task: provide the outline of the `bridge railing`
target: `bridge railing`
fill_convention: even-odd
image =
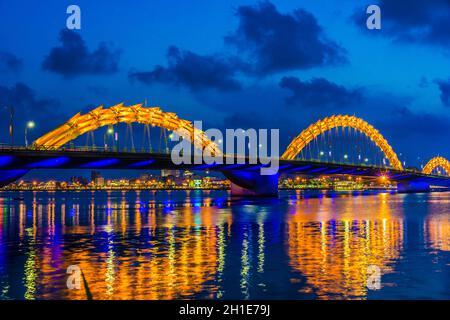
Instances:
[[[138,150],[131,149],[125,148],[119,148],[107,147],[107,148],[99,146],[76,146],[58,147],[60,148],[52,147],[43,147],[27,146],[12,145],[8,144],[0,143],[0,150],[34,150],[55,151],[86,152],[90,151],[97,152],[107,152],[109,153],[114,152],[118,153],[125,152],[130,152],[132,153],[137,152],[141,152]],[[160,153],[165,153],[163,152],[157,152]]]
[[[24,146],[15,146],[7,144],[1,143],[0,144],[0,150],[25,150],[30,149]]]
[[[110,152],[119,153],[127,152],[134,153],[142,151],[137,150],[131,150],[115,148],[108,147],[80,146],[72,146],[57,148],[37,148],[33,146],[29,146],[27,147],[23,146],[0,143],[0,150],[5,151],[14,151],[18,150],[22,151],[31,150],[29,151],[36,150],[61,151],[76,152],[105,152],[112,153]],[[369,169],[380,169],[391,170],[393,167],[383,166],[379,166],[371,165],[366,163],[354,164],[344,162],[330,161],[324,162],[317,159],[303,160],[298,159],[298,161],[310,162],[319,164],[324,165],[328,164],[337,165],[357,165],[360,167],[365,167]],[[421,173],[421,170],[417,168],[404,168],[404,172],[417,173]],[[237,158],[245,158],[245,157],[237,155]]]

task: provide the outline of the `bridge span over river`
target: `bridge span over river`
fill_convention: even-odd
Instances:
[[[346,175],[366,177],[378,177],[383,176],[397,183],[399,192],[419,192],[430,191],[430,186],[450,187],[450,164],[448,160],[439,156],[432,158],[420,169],[406,168],[387,141],[372,125],[357,117],[340,115],[328,117],[312,124],[293,139],[279,159],[279,171],[270,175],[262,175],[260,169],[268,166],[266,161],[222,153],[217,142],[210,140],[204,131],[195,130],[192,122],[178,118],[177,114],[164,112],[158,107],[145,107],[141,104],[130,106],[120,104],[107,108],[99,107],[85,114],[77,114],[66,122],[33,142],[30,147],[4,146],[0,148],[0,186],[6,185],[20,178],[31,170],[40,169],[139,169],[147,170],[166,169],[182,169],[220,171],[232,182],[232,195],[276,196],[278,192],[278,178],[281,173],[303,174],[308,176],[325,175]],[[210,165],[192,154],[190,164],[177,165],[172,160],[168,146],[167,135],[169,131],[186,132],[186,139],[215,155],[220,160]],[[132,123],[138,123],[144,126],[144,137],[142,144],[147,140],[147,147],[137,151],[133,138]],[[165,151],[151,149],[150,129],[155,127],[160,129],[160,144],[166,145]],[[129,145],[120,149],[117,140],[117,126],[121,123],[125,124]],[[70,144],[81,136],[91,137],[92,145],[80,149],[75,148]],[[93,132],[104,129],[102,147],[96,147]],[[339,141],[353,150],[344,150],[339,145]],[[365,147],[357,147],[361,143]]]

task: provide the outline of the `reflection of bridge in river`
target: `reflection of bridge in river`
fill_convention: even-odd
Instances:
[[[290,195],[285,221],[273,218],[281,216],[274,205],[269,213],[267,207],[248,203],[236,211],[236,207],[225,204],[220,208],[210,207],[219,197],[185,197],[175,211],[171,207],[157,208],[151,204],[156,200],[151,192],[99,193],[81,192],[68,194],[44,193],[29,194],[17,204],[0,197],[0,294],[11,297],[11,290],[19,283],[24,286],[24,297],[28,299],[86,299],[84,290],[67,290],[65,269],[70,265],[78,264],[85,276],[94,299],[166,299],[199,297],[208,298],[230,297],[230,291],[238,291],[244,297],[253,298],[267,288],[269,295],[288,283],[301,290],[290,293],[291,300],[306,293],[319,298],[365,298],[368,293],[366,286],[368,265],[376,265],[381,268],[383,276],[393,273],[407,244],[408,227],[397,195],[382,194],[366,196],[304,198],[301,193]],[[435,194],[426,197],[433,214],[428,215],[421,224],[424,233],[419,235],[430,249],[449,251],[448,241],[450,223],[441,203],[449,199]],[[23,255],[23,270],[11,263],[11,256]],[[12,247],[5,241],[14,235],[22,250]],[[271,274],[290,273],[290,278],[280,278]],[[285,248],[283,252],[275,244],[281,238]],[[282,269],[286,258],[290,270]],[[165,202],[170,202],[172,196],[168,195]]]

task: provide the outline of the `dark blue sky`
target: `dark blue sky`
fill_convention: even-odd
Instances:
[[[51,129],[79,111],[98,105],[135,104],[147,98],[150,105],[156,105],[190,120],[203,120],[205,125],[223,128],[280,128],[283,150],[291,139],[312,122],[331,114],[355,114],[376,126],[408,164],[417,165],[438,154],[450,158],[448,143],[450,136],[450,0],[379,1],[382,12],[382,29],[370,31],[365,28],[365,8],[376,1],[279,1],[267,2],[245,1],[126,1],[0,0],[0,142],[7,142],[7,113],[3,106],[13,104],[16,109],[17,141],[23,141],[23,130],[26,120],[36,120],[37,126],[32,133],[32,139]],[[82,29],[76,32],[65,29],[66,9],[72,3],[81,7]]]

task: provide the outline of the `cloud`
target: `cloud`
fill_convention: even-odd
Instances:
[[[418,86],[421,88],[428,88],[429,84],[429,82],[427,78],[423,76],[422,76],[419,82]]]
[[[130,73],[130,79],[134,79],[143,83],[150,85],[154,83],[160,83],[169,84],[186,87],[194,92],[206,89],[215,89],[218,91],[235,91],[241,89],[241,85],[235,77],[236,73],[240,69],[238,61],[230,58],[225,58],[215,55],[201,55],[188,51],[181,50],[174,46],[168,49],[167,57],[168,67],[157,65],[153,70],[141,72],[132,70]]]
[[[21,69],[22,65],[22,60],[17,57],[13,54],[8,52],[2,51],[0,51],[0,71],[3,72],[10,72],[15,73],[19,71]]]
[[[450,139],[450,118],[446,115],[418,111],[414,111],[407,107],[398,107],[391,110],[382,110],[383,116],[374,123],[381,133],[385,135],[394,147],[394,149],[398,154],[401,153],[407,158],[410,164],[412,163],[418,166],[419,164],[415,159],[420,156],[421,161],[425,161],[439,154],[446,157],[450,157],[446,142]]]
[[[258,77],[277,72],[294,69],[306,69],[320,66],[333,65],[346,62],[346,50],[334,42],[326,38],[315,17],[310,13],[302,9],[296,10],[290,14],[280,14],[274,5],[269,2],[262,2],[255,6],[240,6],[235,13],[240,22],[237,30],[224,38],[225,43],[237,49],[238,53],[212,54],[202,55],[173,46],[168,49],[166,66],[158,65],[149,71],[130,70],[129,78],[148,85],[159,83],[188,88],[191,92],[198,92],[213,89],[220,92],[235,92],[243,88],[238,76],[244,76]]]
[[[450,39],[450,34],[448,31],[450,28],[450,19],[448,18],[450,11],[450,1],[446,0],[411,0],[406,2],[386,0],[380,0],[379,5],[381,9],[382,28],[380,32],[370,32],[373,34],[383,35],[399,41],[437,45],[447,47]],[[358,8],[353,17],[354,22],[362,28],[366,29],[366,23],[367,15],[364,9]]]
[[[440,99],[443,105],[447,107],[450,107],[450,80],[435,80],[434,82],[437,84],[441,93],[440,94]]]
[[[266,118],[265,115],[244,111],[239,111],[241,112],[236,112],[231,114],[224,117],[222,127],[224,128],[243,129],[245,130],[250,128],[254,129],[267,128],[267,126],[271,121]],[[272,117],[272,121],[274,120]]]
[[[42,69],[57,73],[67,78],[83,75],[94,75],[111,74],[117,72],[121,51],[110,46],[102,42],[95,51],[90,52],[84,41],[78,33],[64,29],[60,33],[60,38],[61,46],[52,48],[50,52],[45,58],[42,64]]]
[[[88,92],[95,95],[95,96],[102,97],[106,97],[110,93],[110,89],[109,91],[108,88],[100,86],[90,85],[89,84],[86,88]]]
[[[361,89],[348,89],[343,86],[338,85],[323,78],[314,78],[308,81],[302,81],[295,77],[283,77],[278,85],[281,87],[289,90],[293,93],[290,97],[286,98],[286,105],[296,105],[307,108],[311,108],[330,109],[334,108],[338,109],[345,108],[360,102],[363,98]]]
[[[409,107],[399,107],[391,110],[391,113],[384,113],[385,115],[380,122],[381,123],[380,127],[385,129],[393,135],[398,137],[413,136],[417,135],[422,136],[428,139],[432,136],[436,137],[443,136],[443,134],[448,135],[448,131],[450,128],[450,118],[442,115],[425,112],[412,111]]]
[[[252,72],[259,74],[266,74],[295,69],[305,69],[322,66],[339,64],[346,61],[346,50],[336,43],[326,38],[322,28],[312,14],[302,9],[298,9],[289,14],[283,14],[277,11],[276,7],[269,2],[261,2],[255,6],[240,6],[237,10],[236,14],[239,19],[239,26],[235,32],[225,37],[225,42],[237,48],[240,54],[246,54],[249,58]]]
[[[38,98],[33,90],[25,84],[18,82],[13,87],[0,86],[0,111],[2,115],[0,118],[0,128],[8,128],[9,124],[9,117],[5,116],[8,111],[4,107],[14,107],[15,137],[16,143],[23,144],[23,133],[26,122],[33,120],[37,124],[32,133],[33,138],[43,134],[54,128],[58,125],[65,121],[68,117],[60,112],[59,103],[57,100],[45,98]],[[1,141],[7,141],[7,129],[0,132]]]

